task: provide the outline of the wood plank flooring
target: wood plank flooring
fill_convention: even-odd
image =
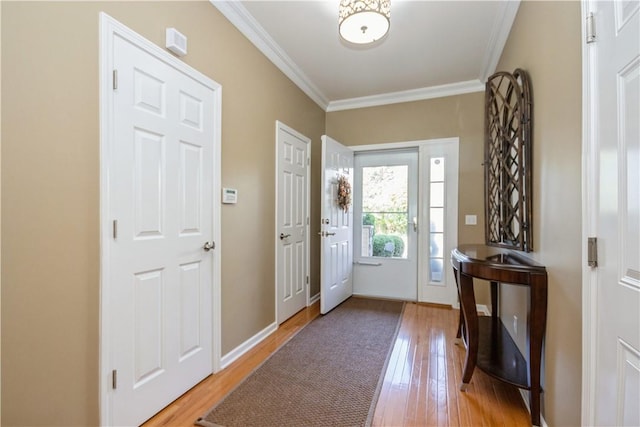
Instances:
[[[373,426],[530,426],[529,415],[516,388],[495,380],[477,369],[466,392],[460,392],[459,387],[465,353],[464,348],[454,344],[458,315],[457,310],[420,304],[408,303],[405,308],[400,329],[391,355],[373,420]],[[194,421],[220,400],[284,343],[309,322],[319,315],[319,304],[314,304],[282,324],[278,330],[245,355],[224,370],[207,378],[145,423],[144,427],[169,426],[192,426]]]
[[[494,379],[477,369],[466,392],[459,392],[465,353],[464,347],[454,344],[457,327],[458,311],[447,308],[418,304],[406,304],[401,326],[389,363],[373,420],[373,426],[530,426],[530,418],[517,389]]]

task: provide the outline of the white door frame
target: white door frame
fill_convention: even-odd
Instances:
[[[422,161],[424,151],[429,147],[439,146],[442,147],[448,147],[455,152],[456,168],[457,169],[459,146],[459,137],[446,138],[389,143],[349,146],[355,152],[366,151],[389,150],[408,148],[418,148],[419,152],[418,189],[419,228],[425,222],[426,215],[423,211],[424,201],[427,195],[424,188],[423,180],[425,179]],[[418,278],[416,286],[418,287],[417,293],[419,302],[424,301],[423,291],[420,285],[428,276],[428,272],[423,261],[423,255],[428,254],[428,245],[423,244],[424,238],[424,234],[419,238],[418,253]],[[446,231],[449,237],[447,240],[454,248],[458,243],[458,198],[456,197],[448,204],[449,210],[454,218],[449,219]],[[458,305],[456,289],[453,281],[452,269],[447,267],[445,262],[445,268],[447,280],[452,280],[448,285],[454,285],[451,291],[451,305],[456,309]],[[454,182],[449,183],[455,187],[457,194],[458,182],[458,174],[454,174]]]
[[[596,344],[597,298],[597,270],[588,266],[587,240],[589,236],[597,236],[598,188],[597,184],[599,175],[597,148],[597,107],[594,103],[595,85],[595,53],[586,42],[586,26],[582,24],[582,132],[583,136],[582,147],[582,263],[582,395],[581,403],[582,411],[581,417],[582,425],[593,425],[595,421]],[[581,16],[586,17],[590,9],[589,0],[581,0]]]
[[[114,140],[114,107],[111,95],[114,57],[113,52],[114,38],[119,37],[129,42],[215,92],[214,108],[217,114],[211,119],[215,121],[214,127],[213,192],[213,237],[216,247],[212,255],[213,259],[212,308],[213,333],[212,340],[213,372],[217,372],[221,365],[221,276],[220,272],[221,262],[221,235],[220,212],[221,184],[221,86],[217,83],[101,11],[100,16],[99,87],[100,99],[99,103],[100,109],[100,281],[99,346],[99,383],[100,425],[110,425],[112,417],[110,395],[111,382],[110,339],[111,329],[109,313],[110,290],[108,285],[110,281],[110,256],[108,243],[112,237],[112,222],[109,216],[110,208],[110,155]]]
[[[310,285],[309,281],[310,275],[310,175],[311,167],[310,163],[311,145],[311,139],[298,132],[280,121],[276,120],[275,133],[276,131],[275,140],[276,144],[275,175],[276,176],[275,183],[275,225],[274,242],[275,264],[275,275],[274,279],[275,293],[275,313],[276,325],[279,321],[278,316],[278,307],[279,303],[278,292],[278,268],[281,261],[278,257],[280,241],[278,234],[279,225],[278,221],[279,203],[279,195],[278,191],[279,187],[279,167],[280,149],[279,130],[282,130],[293,135],[307,144],[307,163],[305,179],[306,181],[306,198],[305,203],[307,215],[305,230],[305,259],[307,278],[305,289],[306,295],[306,306],[310,306]]]

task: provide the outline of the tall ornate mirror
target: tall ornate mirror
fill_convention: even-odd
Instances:
[[[532,158],[531,137],[532,103],[529,79],[527,73],[519,68],[512,73],[498,72],[489,77],[486,84],[485,99],[485,151],[484,155],[485,187],[485,237],[487,245],[496,246],[528,252],[532,250],[532,191],[531,168]]]

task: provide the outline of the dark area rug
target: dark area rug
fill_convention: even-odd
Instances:
[[[399,327],[403,306],[403,302],[364,299],[351,297],[331,312],[314,320],[269,358],[216,406],[205,415],[196,421],[196,425],[234,427],[251,426],[361,426],[370,424],[389,356]]]

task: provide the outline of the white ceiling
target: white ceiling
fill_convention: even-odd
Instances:
[[[476,1],[437,1],[391,0],[391,25],[389,33],[385,38],[367,47],[352,46],[340,39],[338,33],[338,0],[250,1],[210,1],[277,66],[324,110],[331,111],[438,97],[484,90],[485,79],[494,72],[518,8],[520,0]]]

